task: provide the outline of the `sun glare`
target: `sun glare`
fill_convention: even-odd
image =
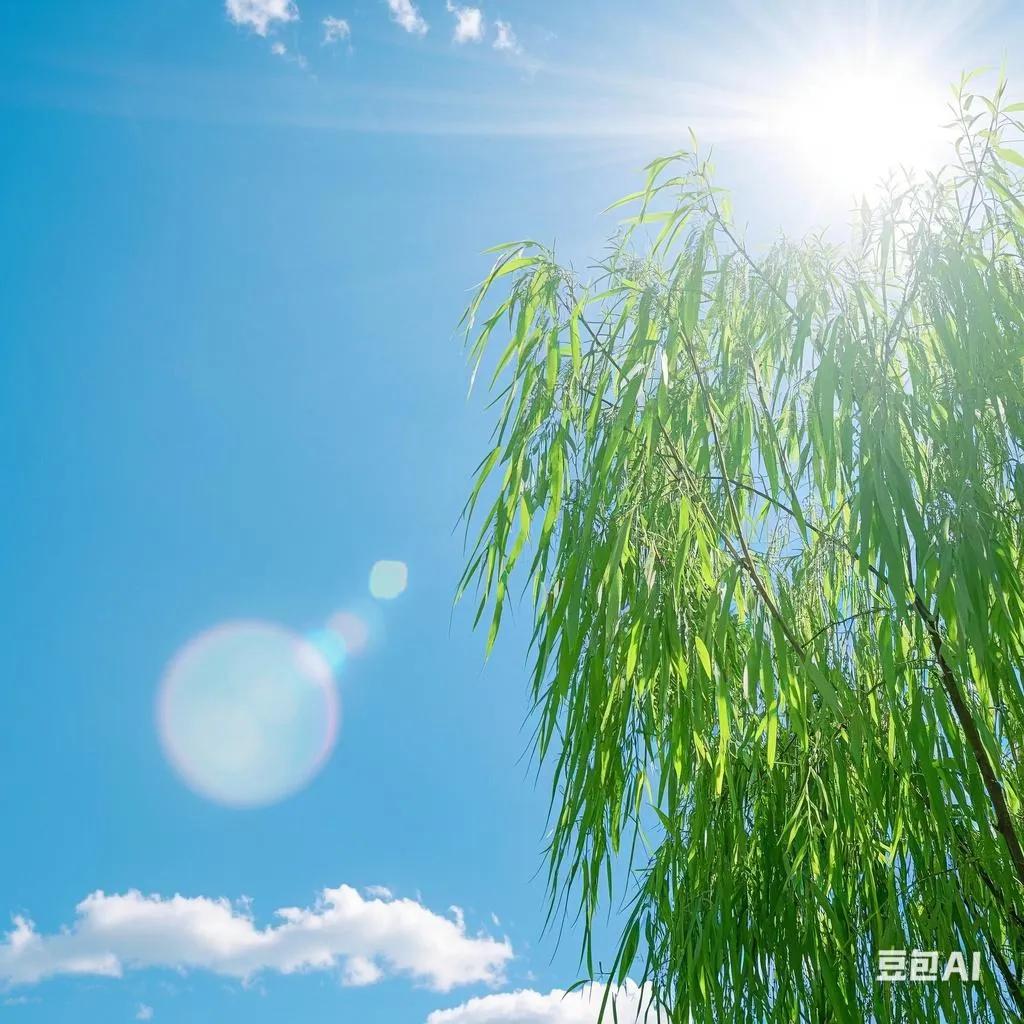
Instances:
[[[776,130],[781,139],[801,161],[819,188],[858,196],[872,191],[891,172],[909,168],[919,172],[933,166],[942,150],[943,122],[949,119],[942,92],[932,87],[923,74],[912,68],[874,62],[859,64],[837,62],[800,75],[778,102]]]

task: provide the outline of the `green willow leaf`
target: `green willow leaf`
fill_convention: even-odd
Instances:
[[[651,163],[643,187],[610,208],[631,207],[632,227],[618,234],[589,281],[529,240],[503,246],[465,316],[470,361],[493,377],[495,429],[469,491],[464,515],[478,524],[458,591],[479,590],[478,620],[489,610],[488,651],[500,631],[505,604],[520,591],[532,601],[531,678],[538,755],[550,770],[549,919],[578,912],[587,977],[609,962],[613,984],[640,970],[654,1007],[669,1024],[1013,1022],[1024,1016],[1024,662],[1024,185],[1003,81],[985,98],[964,77],[953,92],[959,138],[948,169],[921,179],[898,176],[859,212],[849,245],[816,237],[752,252],[733,225],[726,197],[695,148]],[[880,949],[982,952],[986,968],[980,982],[889,984],[876,980]],[[618,948],[602,952],[595,921],[627,898]],[[652,240],[635,227],[660,226]]]

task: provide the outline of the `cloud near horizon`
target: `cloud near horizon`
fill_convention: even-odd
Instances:
[[[499,984],[514,953],[507,938],[499,940],[485,934],[467,935],[463,921],[438,915],[414,900],[361,896],[354,888],[346,885],[324,890],[311,908],[286,907],[275,911],[275,924],[258,927],[246,903],[232,905],[228,900],[199,897],[144,895],[135,889],[122,894],[93,893],[78,904],[74,923],[53,934],[41,934],[27,917],[14,917],[14,928],[0,942],[0,984],[8,987],[33,985],[51,977],[65,975],[120,977],[128,971],[155,968],[208,971],[245,982],[264,972],[290,973],[338,970],[343,984],[367,986],[388,976],[405,975],[438,992],[473,983]]]
[[[434,1011],[427,1017],[426,1024],[597,1024],[605,990],[604,984],[594,983],[569,992],[557,989],[545,994],[532,990],[523,990],[474,998],[454,1008]],[[643,1021],[650,1002],[650,989],[627,979],[623,986],[610,996],[604,1020],[609,1022],[616,1020],[621,1024]],[[646,1019],[651,1024],[656,1024],[657,1016],[653,1009]]]

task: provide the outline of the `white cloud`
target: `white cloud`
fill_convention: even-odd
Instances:
[[[454,1008],[434,1011],[428,1016],[426,1024],[597,1024],[605,989],[604,985],[596,983],[568,993],[557,989],[545,994],[530,989],[475,998]],[[616,1020],[621,1024],[642,1020],[650,998],[649,989],[629,980],[609,998],[604,1021]],[[653,1024],[658,1019],[652,1009],[648,1020]]]
[[[328,16],[323,19],[322,24],[324,31],[323,44],[330,44],[351,38],[351,27],[348,20],[331,16]]]
[[[386,0],[388,6],[391,13],[392,20],[409,33],[420,35],[426,34],[429,26],[412,0]]]
[[[501,982],[505,965],[513,955],[509,942],[481,934],[469,936],[463,925],[408,899],[364,899],[353,887],[325,889],[312,907],[277,909],[274,924],[259,928],[245,903],[233,905],[225,899],[147,896],[133,890],[121,895],[92,894],[78,904],[74,924],[53,934],[40,934],[26,918],[15,917],[13,930],[0,941],[0,984],[30,985],[56,975],[95,975],[119,977],[128,970],[155,968],[204,970],[245,981],[263,972],[342,971],[342,980],[349,984],[369,984],[389,974],[403,974],[442,992],[461,984]]]
[[[282,41],[274,41],[271,46],[271,51],[274,55],[282,58],[290,63],[294,63],[300,68],[304,70],[308,69],[308,62],[304,55],[298,54],[293,55]]]
[[[284,23],[299,19],[299,11],[293,0],[226,0],[226,9],[229,19],[237,25],[251,27],[258,35],[265,36],[277,21]]]
[[[496,35],[493,46],[496,50],[517,54],[521,53],[521,48],[509,22],[499,20],[495,22]]]
[[[154,1013],[153,1008],[146,1004],[140,1004],[134,1019],[141,1021],[148,1021],[153,1019]]]
[[[364,890],[365,895],[370,898],[377,898],[385,900],[390,900],[394,898],[394,894],[388,887],[380,885],[369,885]]]
[[[376,963],[362,956],[351,956],[346,962],[342,978],[344,985],[352,987],[361,987],[376,983],[383,977],[383,973]]]
[[[461,44],[468,42],[478,42],[482,40],[484,35],[484,19],[480,8],[459,5],[447,0],[447,10],[455,16],[456,22],[453,34],[453,38],[456,43]]]

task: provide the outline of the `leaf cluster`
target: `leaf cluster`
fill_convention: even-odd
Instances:
[[[949,167],[924,178],[894,175],[876,202],[862,206],[848,245],[816,237],[751,252],[697,147],[651,163],[644,188],[619,203],[635,210],[587,281],[532,240],[502,246],[465,319],[474,373],[487,364],[497,424],[464,512],[476,531],[459,594],[475,589],[491,647],[519,579],[534,607],[531,672],[538,756],[552,767],[549,886],[552,914],[581,910],[586,975],[595,977],[594,921],[600,906],[627,902],[610,980],[632,976],[649,985],[652,1013],[669,1022],[919,1022],[1023,1019],[1024,883],[1021,745],[1024,741],[1024,236],[1020,104],[1007,104],[1002,79],[990,98],[974,92],[968,75],[953,92],[956,139]],[[991,968],[978,984],[883,985],[875,980],[878,949],[983,950]]]

